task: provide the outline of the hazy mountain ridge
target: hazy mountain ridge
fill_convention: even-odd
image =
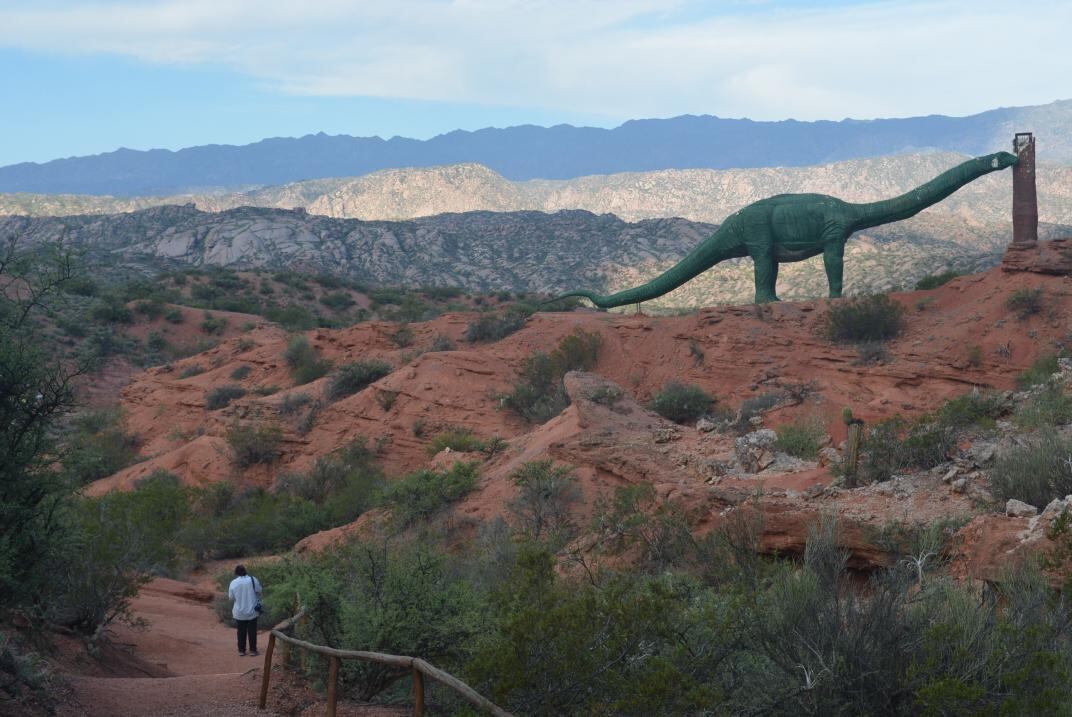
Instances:
[[[398,222],[331,218],[280,209],[243,208],[208,214],[190,206],[165,206],[117,215],[38,218],[12,217],[0,219],[0,235],[18,235],[31,242],[63,241],[112,266],[149,267],[196,265],[279,268],[290,267],[343,275],[378,285],[450,285],[483,291],[502,289],[557,292],[579,288],[613,291],[643,282],[674,263],[715,229],[715,225],[678,218],[651,219],[630,223],[610,214],[598,215],[585,211],[446,214]],[[994,265],[1010,235],[1005,224],[966,223],[953,216],[927,212],[912,220],[872,230],[849,242],[845,287],[851,292],[882,290],[904,285],[948,267],[979,269]],[[751,261],[739,260],[723,264],[656,303],[663,306],[693,306],[752,300]],[[785,299],[824,295],[826,282],[818,258],[801,263],[784,265],[779,291]],[[1043,235],[1069,234],[1072,227],[1043,225]]]
[[[395,137],[388,140],[319,134],[295,138],[274,138],[243,146],[209,145],[175,151],[122,149],[98,155],[0,167],[0,191],[131,195],[178,193],[192,189],[284,184],[305,179],[362,175],[382,169],[479,162],[511,180],[572,178],[586,175],[667,169],[799,166],[930,148],[975,155],[1008,148],[1015,131],[1035,131],[1041,158],[1056,162],[1072,162],[1072,99],[1039,106],[995,109],[966,117],[935,116],[893,119],[800,122],[793,120],[769,122],[701,116],[629,121],[614,129],[559,125],[549,128],[530,126],[450,132],[424,141]]]
[[[555,211],[577,209],[614,214],[628,221],[670,216],[705,222],[719,222],[735,210],[759,199],[779,193],[819,192],[858,202],[885,199],[907,191],[968,158],[954,153],[924,153],[853,160],[804,168],[769,168],[738,170],[676,170],[581,177],[573,180],[532,180],[514,183],[480,164],[458,165],[420,169],[386,170],[362,177],[316,180],[231,194],[127,198],[110,198],[86,195],[0,195],[0,214],[40,216],[129,212],[164,204],[194,203],[204,211],[221,211],[246,205],[287,209],[304,207],[314,215],[371,220],[403,220],[449,212],[492,211]],[[968,222],[1009,222],[1012,184],[1007,172],[989,175],[965,187],[930,211],[959,216]],[[1072,166],[1040,164],[1037,170],[1041,220],[1072,225]]]

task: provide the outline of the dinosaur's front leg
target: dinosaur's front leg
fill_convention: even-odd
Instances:
[[[824,265],[828,280],[830,298],[838,298],[842,297],[845,240],[826,241],[823,255]]]
[[[776,294],[776,283],[778,271],[778,265],[773,256],[773,250],[770,246],[753,251],[752,256],[754,263],[755,303],[759,304],[773,302],[779,300]]]

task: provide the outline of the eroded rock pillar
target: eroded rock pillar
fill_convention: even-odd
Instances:
[[[1013,141],[1013,151],[1020,161],[1013,168],[1013,245],[1025,248],[1036,245],[1038,238],[1038,213],[1035,168],[1035,140],[1032,133],[1017,133]]]

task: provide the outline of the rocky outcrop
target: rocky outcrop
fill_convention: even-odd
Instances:
[[[1072,238],[1066,237],[1024,245],[1010,244],[1003,255],[1001,269],[1007,272],[1030,272],[1042,274],[1061,275],[1072,275]]]

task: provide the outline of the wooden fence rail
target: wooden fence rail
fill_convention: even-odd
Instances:
[[[413,678],[414,702],[414,717],[424,717],[425,712],[424,687],[424,677],[428,677],[452,689],[468,702],[494,717],[513,717],[510,713],[495,705],[462,681],[419,658],[363,651],[344,650],[318,645],[286,635],[283,631],[293,627],[307,612],[303,608],[294,615],[270,630],[264,665],[258,708],[265,709],[271,672],[273,653],[277,639],[302,649],[329,657],[329,673],[327,687],[326,717],[335,717],[336,713],[338,676],[341,660],[351,659],[378,663],[410,670]]]

